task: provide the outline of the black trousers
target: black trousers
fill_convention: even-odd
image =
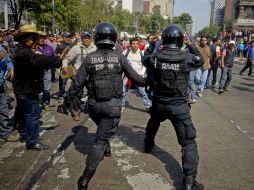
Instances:
[[[121,109],[121,99],[112,98],[110,101],[104,102],[97,102],[93,99],[89,99],[88,102],[88,109],[90,118],[96,123],[97,127],[96,138],[92,148],[92,150],[87,159],[85,171],[94,172],[98,166],[101,161],[103,160],[104,156],[105,149],[109,146],[109,140],[111,136],[115,133],[118,127],[120,121]]]
[[[216,61],[213,61],[209,64],[211,64],[211,68],[209,69],[208,74],[206,85],[208,86],[209,84],[209,80],[211,72],[213,73],[212,81],[212,85],[215,85],[217,80],[217,73],[220,63],[217,59]]]
[[[197,145],[195,141],[196,135],[196,130],[193,125],[189,111],[190,111],[190,106],[186,103],[181,104],[176,106],[177,105],[172,105],[163,103],[159,103],[155,100],[152,104],[151,110],[151,117],[147,124],[146,132],[145,143],[154,143],[155,137],[160,125],[160,123],[167,119],[171,120],[175,130],[178,139],[178,143],[182,146],[182,163],[183,171],[185,175],[185,178],[190,178],[194,181],[196,176],[199,158],[198,154]]]
[[[253,66],[252,62],[248,60],[246,64],[242,70],[240,72],[241,75],[247,68],[249,68],[249,72],[248,75],[250,76],[251,75],[253,70]]]

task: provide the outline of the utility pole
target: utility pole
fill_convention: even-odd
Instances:
[[[52,33],[55,33],[55,4],[54,0],[52,0]]]
[[[7,0],[4,0],[4,17],[5,25],[5,29],[9,28],[8,23],[8,13]]]

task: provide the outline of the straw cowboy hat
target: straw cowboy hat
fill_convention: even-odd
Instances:
[[[47,36],[45,32],[41,31],[39,31],[37,32],[39,36],[47,37],[45,36]]]
[[[14,40],[17,41],[21,39],[24,35],[29,35],[27,34],[33,35],[37,35],[39,34],[36,28],[36,26],[28,24],[29,25],[25,25],[20,28],[20,32],[18,33],[14,36]]]

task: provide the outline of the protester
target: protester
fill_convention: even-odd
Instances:
[[[61,65],[61,61],[58,57],[50,58],[40,54],[35,54],[33,50],[35,44],[38,36],[38,32],[35,26],[31,25],[25,25],[21,27],[21,31],[15,35],[14,40],[20,42],[14,53],[14,70],[15,76],[13,81],[13,85],[14,91],[17,101],[17,105],[15,111],[15,118],[20,136],[21,140],[26,140],[26,146],[28,150],[44,150],[49,148],[49,146],[44,144],[39,141],[39,136],[40,124],[39,120],[40,116],[39,99],[39,95],[43,90],[43,81],[44,71],[52,67],[58,67]]]

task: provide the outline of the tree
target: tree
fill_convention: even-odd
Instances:
[[[233,20],[231,19],[225,19],[224,24],[224,29],[227,31],[231,32],[233,25]]]
[[[78,0],[55,0],[55,23],[56,27],[62,31],[69,31],[73,32],[75,31],[79,31],[81,26],[81,13],[80,15],[81,9],[81,2]],[[52,24],[52,1],[47,0],[41,1],[33,0],[29,0],[29,6],[28,8],[32,10],[31,13],[33,18],[35,18],[38,26],[47,26],[47,30],[51,30]]]
[[[27,1],[28,0],[8,0],[7,2],[9,7],[10,7],[13,17],[14,25],[15,29],[18,29],[20,25],[21,20],[23,11],[24,11]]]
[[[187,25],[189,25],[193,23],[192,18],[192,16],[187,13],[183,13],[179,16],[177,16],[173,18],[172,23],[180,25],[184,30],[187,30]]]
[[[110,5],[108,0],[85,0],[84,3],[81,8],[81,18],[83,30],[84,29],[88,31],[91,31],[98,22],[98,20],[108,21],[109,19],[112,15],[113,11]]]
[[[142,15],[141,14],[140,21],[140,32],[144,34],[148,33],[152,33],[153,31],[151,23],[151,18],[150,16]]]
[[[165,22],[164,18],[160,15],[160,7],[158,6],[154,6],[153,9],[153,13],[151,17],[151,27],[153,31],[158,31],[162,30],[162,29],[164,26],[164,22]]]
[[[120,31],[134,32],[135,30],[134,22],[135,18],[135,15],[130,13],[130,12],[126,10],[121,10],[123,9],[119,6],[117,6],[111,10],[111,16],[109,17],[109,21],[116,25],[117,29]]]
[[[210,27],[206,27],[202,29],[202,30],[198,32],[199,36],[206,36],[211,39],[211,38],[215,38],[213,37],[217,36],[218,32],[219,32],[219,28],[214,26]]]

